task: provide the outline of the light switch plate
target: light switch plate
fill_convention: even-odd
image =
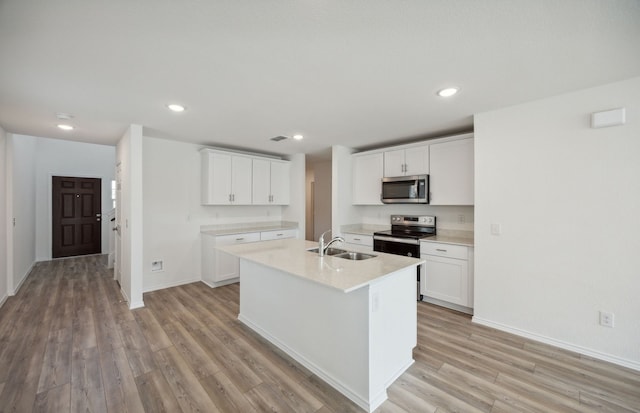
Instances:
[[[492,223],[491,226],[491,234],[494,235],[500,235],[501,233],[501,224],[496,223]]]

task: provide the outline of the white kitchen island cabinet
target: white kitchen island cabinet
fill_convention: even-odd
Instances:
[[[361,261],[353,261],[331,256],[319,257],[305,249],[315,247],[315,243],[299,240],[277,240],[248,244],[219,247],[226,253],[237,255],[240,259],[240,309],[239,320],[278,347],[364,409],[370,413],[387,399],[386,389],[413,363],[412,352],[417,340],[415,267],[421,263],[419,259],[379,253],[375,258]]]

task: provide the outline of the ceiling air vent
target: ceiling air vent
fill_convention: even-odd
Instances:
[[[270,139],[271,140],[277,142],[288,139],[287,137],[283,136],[277,136]]]

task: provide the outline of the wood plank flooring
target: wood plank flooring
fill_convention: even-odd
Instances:
[[[363,411],[314,375],[238,322],[239,294],[238,284],[215,289],[196,283],[145,294],[145,308],[129,311],[101,255],[38,263],[16,296],[10,297],[0,310],[0,412],[259,412],[346,413]],[[418,345],[414,352],[416,363],[389,388],[389,398],[376,413],[438,412],[640,412],[640,373],[471,323],[471,317],[424,303],[418,303]]]

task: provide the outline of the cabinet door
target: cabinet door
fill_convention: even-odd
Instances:
[[[226,205],[231,203],[232,185],[232,156],[218,153],[209,153],[208,175],[209,203],[217,205]]]
[[[384,177],[392,177],[401,176],[405,175],[404,171],[405,157],[405,150],[396,150],[392,151],[384,152]]]
[[[253,204],[265,205],[269,204],[270,194],[270,161],[261,159],[253,159],[253,168],[252,177],[253,187],[252,191],[253,195]]]
[[[405,164],[406,166],[404,175],[420,175],[429,174],[429,145],[422,146],[408,149],[405,150]]]
[[[244,157],[232,156],[232,171],[231,175],[232,185],[232,203],[235,204],[243,204],[241,205],[251,204],[252,200],[251,198],[252,194],[252,158]]]
[[[215,252],[215,263],[214,282],[219,282],[227,280],[233,278],[239,277],[239,259],[236,257],[221,251],[217,250]]]
[[[473,138],[458,140],[430,145],[430,205],[473,205],[474,201],[474,147]]]
[[[352,173],[352,181],[353,185],[352,192],[352,203],[355,205],[382,205],[381,198],[381,181],[383,173],[383,153],[376,153],[371,155],[353,156],[352,161],[353,168]]]
[[[426,296],[467,307],[471,305],[469,300],[468,269],[468,261],[464,260],[428,255],[424,255],[425,262],[425,273],[422,279],[423,287],[423,294]]]
[[[290,162],[281,162],[271,161],[271,176],[270,180],[271,196],[271,204],[278,205],[288,205],[290,202]]]

